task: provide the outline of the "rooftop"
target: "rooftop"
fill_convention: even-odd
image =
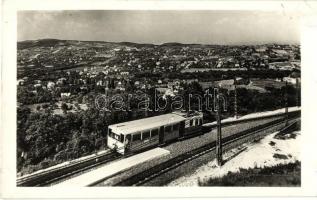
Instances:
[[[155,127],[159,127],[164,125],[168,125],[180,122],[184,120],[185,120],[185,118],[176,114],[171,113],[173,114],[166,114],[153,117],[146,118],[117,124],[110,125],[109,128],[110,128],[115,132],[119,134],[128,134],[150,129]]]

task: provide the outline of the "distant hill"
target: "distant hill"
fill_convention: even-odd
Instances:
[[[34,47],[53,47],[61,43],[66,42],[66,40],[50,39],[42,39],[38,40],[32,40],[22,41],[17,43],[17,47],[20,51],[20,49],[24,49]]]
[[[141,48],[142,47],[183,47],[187,46],[192,47],[207,47],[211,48],[219,46],[242,46],[240,45],[232,45],[210,44],[203,44],[195,43],[187,44],[175,42],[169,42],[158,45],[146,43],[124,42],[118,42],[96,41],[89,41],[69,40],[65,40],[53,39],[47,38],[49,39],[30,40],[22,41],[17,42],[17,46],[18,50],[35,47],[51,47],[58,46],[77,45],[81,46],[79,45],[85,44],[89,46],[90,45],[100,44],[104,45],[117,46],[125,46]],[[260,45],[264,45],[266,44],[262,44]]]
[[[118,44],[126,46],[135,47],[152,47],[156,46],[153,44],[141,43],[127,42],[126,42],[118,42],[120,43],[116,43]]]
[[[179,43],[175,42],[171,42],[167,43],[164,43],[159,46],[185,46],[186,44]]]
[[[138,47],[136,48],[145,47],[153,47],[156,45],[152,44],[139,43],[127,42],[116,42],[96,41],[83,41],[69,40],[49,39],[40,39],[38,40],[31,40],[21,41],[17,42],[17,46],[18,50],[21,50],[34,47],[52,47],[70,45],[75,45],[81,43],[89,44],[94,45],[95,43],[102,44],[116,45],[123,46]]]
[[[166,47],[183,47],[187,46],[192,47],[214,47],[219,45],[200,44],[193,43],[191,44],[186,44],[174,42],[170,42],[168,43],[164,43],[159,46]]]
[[[135,47],[139,48],[144,47],[152,47],[156,46],[169,47],[173,47],[194,46],[204,46],[200,44],[185,44],[174,42],[164,43],[160,45],[151,44],[147,43],[124,42],[116,42],[96,41],[83,41],[69,40],[49,39],[40,39],[38,40],[31,40],[21,41],[17,42],[17,46],[18,50],[20,50],[35,47],[51,47],[69,45],[73,45],[80,42],[81,43],[92,44],[97,43],[102,44],[100,43],[108,44],[124,46]]]

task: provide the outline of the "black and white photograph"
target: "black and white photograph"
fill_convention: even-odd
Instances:
[[[301,135],[300,123],[301,103],[301,60],[298,18],[273,12],[229,11],[130,11],[112,10],[108,11],[22,11],[18,13],[17,69],[17,186],[24,186],[199,186],[292,186],[297,187],[301,185],[299,148]]]
[[[16,138],[11,143],[16,151],[10,153],[15,165],[9,171],[15,175],[14,187],[25,189],[39,188],[55,190],[71,188],[145,188],[211,188],[283,188],[299,190],[304,186],[303,166],[307,166],[303,160],[303,149],[305,136],[310,129],[302,129],[302,102],[303,84],[307,86],[301,72],[305,65],[303,52],[302,13],[283,9],[283,3],[280,10],[224,9],[209,10],[183,9],[53,9],[29,9],[16,11],[15,66],[9,66],[16,71],[15,85],[11,85],[16,98],[9,100],[17,106],[11,109],[15,119],[15,132],[10,132]]]

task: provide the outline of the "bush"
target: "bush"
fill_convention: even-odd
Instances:
[[[222,177],[216,178],[211,178],[206,181],[199,180],[199,186],[300,186],[301,182],[301,164],[298,160],[294,163],[282,164],[270,167],[258,168],[258,167],[251,169],[240,169],[240,171],[235,173],[230,172],[226,175]]]

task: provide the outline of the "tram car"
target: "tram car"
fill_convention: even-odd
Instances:
[[[186,113],[178,112],[175,112],[167,114],[147,118],[116,124],[110,125],[108,129],[107,146],[112,149],[123,155],[129,153],[138,151],[152,147],[164,145],[166,143],[172,142],[174,140],[181,139],[187,137],[196,135],[201,134],[202,127],[203,121],[203,114],[199,112]]]

